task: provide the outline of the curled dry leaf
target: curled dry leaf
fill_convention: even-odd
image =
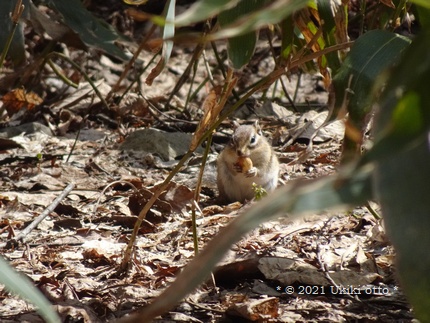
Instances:
[[[219,106],[217,106],[217,102],[219,91],[220,93],[218,86],[217,88],[212,89],[209,94],[204,101],[202,105],[202,110],[204,111],[204,115],[199,123],[198,127],[193,137],[191,144],[191,149],[195,149],[201,137],[205,132],[207,128],[211,126],[218,116],[219,112],[219,109],[214,109]]]
[[[145,81],[147,85],[151,86],[154,80],[163,70],[166,63],[166,60],[162,57],[155,67],[151,70],[150,74],[147,76],[146,81]]]
[[[190,146],[190,150],[195,150],[200,140],[207,130],[210,127],[214,124],[225,105],[227,99],[230,95],[232,93],[233,89],[237,82],[237,78],[232,78],[232,71],[230,70],[227,75],[226,82],[227,86],[223,87],[218,85],[213,88],[205,100],[202,105],[202,110],[204,111],[204,115],[200,122],[194,135]]]
[[[396,7],[393,2],[392,0],[381,0],[381,3],[391,8],[395,9]]]
[[[15,89],[7,93],[1,98],[7,111],[9,116],[11,116],[16,113],[25,106],[29,110],[33,109],[36,106],[42,103],[43,99],[33,92],[27,92],[23,89]]]

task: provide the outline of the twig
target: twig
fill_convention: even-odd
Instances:
[[[341,283],[337,284],[331,276],[327,268],[322,259],[322,248],[320,243],[318,243],[317,246],[316,254],[317,258],[317,261],[324,275],[328,281],[330,283],[334,286],[335,286],[337,290],[345,288]],[[322,234],[322,230],[332,221],[334,217],[330,217],[324,224],[320,231],[318,239]],[[361,300],[355,294],[355,297],[348,293],[347,294],[346,292],[345,297],[361,302]]]
[[[73,189],[76,185],[74,183],[70,183],[54,201],[37,217],[34,221],[18,234],[15,238],[8,241],[6,245],[6,249],[9,249],[18,245],[18,241],[22,240],[22,242],[25,242],[25,237],[43,221],[57,206]]]
[[[74,87],[72,88],[77,88],[80,86],[71,80],[66,77],[57,67],[53,61],[49,58],[46,62],[52,69],[57,76],[60,77],[61,80],[69,86]]]
[[[130,90],[135,84],[139,82],[140,78],[141,75],[146,72],[146,71],[151,65],[159,54],[157,52],[156,54],[152,56],[152,57],[143,69],[139,71],[139,75],[137,75],[133,81],[132,80],[120,97],[117,103],[119,105]],[[115,92],[114,93],[112,89],[111,91],[108,95],[107,99],[110,99]]]
[[[170,107],[170,103],[175,95],[176,95],[189,77],[190,74],[192,69],[195,64],[195,62],[198,62],[201,55],[204,50],[204,48],[203,44],[198,44],[194,50],[192,57],[185,70],[182,74],[178,81],[176,83],[166,102],[165,107],[166,110]]]
[[[127,184],[133,188],[135,192],[138,192],[138,190],[134,184],[130,182],[121,180],[117,181],[115,181],[110,183],[106,186],[105,187],[99,195],[93,210],[93,216],[96,213],[102,197],[108,188],[114,185],[119,184]],[[90,222],[92,222],[90,218],[87,217]]]
[[[57,52],[53,51],[55,52],[50,52],[45,58],[45,60],[42,66],[46,63],[48,63],[51,58],[52,57],[56,56],[64,60],[70,64],[77,70],[78,70],[93,89],[96,94],[99,98],[103,105],[109,110],[109,106],[107,102],[92,80],[84,70],[76,63],[64,54]],[[61,74],[57,75],[62,79],[66,77],[65,76]],[[56,73],[58,70],[54,68],[53,71]],[[74,82],[70,81],[69,85]]]
[[[13,12],[11,16],[12,23],[12,27],[7,39],[4,47],[0,57],[0,70],[3,66],[3,64],[7,54],[9,50],[17,27],[19,23],[19,20],[24,10],[24,5],[22,4],[22,0],[16,2],[16,5]]]
[[[198,241],[197,228],[197,219],[196,212],[199,207],[198,203],[199,203],[203,177],[208,155],[209,154],[212,140],[212,133],[207,139],[205,151],[203,155],[202,161],[199,174],[197,178],[197,183],[195,188],[193,201],[192,208],[192,227],[193,231],[194,249],[195,255],[197,255],[199,251]]]
[[[273,36],[269,29],[266,29],[266,35],[269,43],[270,51],[274,60],[274,62],[278,67],[279,65],[277,58],[276,52],[273,45]],[[299,112],[295,104],[295,100],[293,100],[290,96],[283,80],[281,75],[279,79],[282,89],[287,99],[295,112]]]
[[[122,73],[116,84],[113,86],[111,92],[109,93],[107,98],[110,99],[114,93],[118,91],[120,87],[120,83],[124,80],[127,74],[133,65],[137,60],[139,56],[139,55],[142,51],[147,45],[150,38],[153,34],[157,27],[157,26],[153,24],[149,32],[143,40],[134,54],[132,58],[127,64]],[[154,55],[150,62],[151,63],[155,57],[157,55]]]
[[[365,205],[369,212],[373,215],[376,220],[381,220],[382,218],[382,217],[370,204],[370,202],[367,202],[366,205]]]

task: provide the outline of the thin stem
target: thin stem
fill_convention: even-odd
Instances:
[[[150,30],[139,46],[137,50],[134,54],[131,60],[128,62],[116,84],[113,86],[111,91],[108,95],[108,100],[115,93],[117,92],[120,86],[120,84],[123,80],[137,59],[139,55],[142,51],[147,45],[148,41],[154,32],[157,27],[156,25],[152,25]]]
[[[18,0],[11,16],[12,22],[12,29],[8,36],[6,43],[1,55],[0,60],[0,70],[3,66],[3,64],[10,47],[11,44],[19,22],[19,20],[24,10],[24,5],[22,5],[22,0]]]
[[[282,77],[280,77],[279,80],[280,83],[283,91],[287,99],[295,112],[297,112],[297,108],[296,108],[294,100],[292,100],[289,94]],[[268,29],[266,32],[266,33],[269,43],[270,48],[274,61],[277,66],[279,65],[277,60],[276,57],[275,51],[273,46],[272,37],[272,31],[271,33]],[[275,95],[275,91],[277,83],[275,83],[275,88],[273,92],[273,98]],[[278,60],[281,61],[283,60]]]
[[[199,85],[191,95],[189,101],[193,101],[195,97],[196,97],[198,93],[202,88],[209,80],[209,79],[208,75]]]
[[[158,55],[158,53],[156,53],[150,60],[140,73],[130,84],[122,94],[118,103],[122,101],[124,98],[124,97],[128,92],[140,78],[140,77],[149,67],[153,63],[155,59]],[[108,96],[109,98],[109,95]]]
[[[51,59],[48,59],[47,62],[57,76],[59,76],[62,81],[68,85],[74,88],[78,88],[78,84],[75,83],[66,77],[57,67],[52,61]]]
[[[88,82],[105,107],[108,108],[110,107],[108,105],[101,93],[98,89],[97,87],[84,70],[77,64],[64,54],[57,52],[51,52],[46,56],[45,61],[46,63],[50,60],[52,56],[56,56],[66,61],[70,64],[82,74],[87,82]],[[44,65],[43,63],[42,66]]]
[[[227,76],[227,74],[225,70],[223,62],[219,54],[215,41],[211,41],[211,46],[215,55],[216,61],[217,59],[218,67],[219,67],[224,78],[225,80]],[[240,97],[238,93],[234,90],[233,90],[232,94],[236,100],[239,100]]]
[[[194,199],[195,203],[192,204],[192,220],[193,238],[195,255],[197,255],[199,251],[198,244],[197,226],[196,219],[197,221],[196,212],[196,206],[198,203],[200,199],[200,195],[202,183],[202,180],[207,159],[210,149],[212,141],[212,135],[211,133],[207,139],[207,141],[205,151],[202,158],[202,162],[196,186],[194,193]]]
[[[170,103],[174,96],[181,88],[185,83],[189,76],[192,68],[194,66],[194,62],[198,61],[204,49],[204,48],[203,44],[197,44],[196,48],[194,50],[193,55],[185,70],[182,74],[178,81],[176,82],[175,86],[169,96],[165,105],[165,109],[167,110],[170,105]]]
[[[295,90],[292,101],[294,102],[292,103],[295,103],[297,98],[298,92],[300,86],[302,74],[301,71],[299,71],[297,79],[296,87]]]

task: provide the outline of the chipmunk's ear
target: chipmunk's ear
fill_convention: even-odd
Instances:
[[[231,123],[232,125],[234,130],[235,130],[241,125],[235,120],[234,119]]]
[[[260,135],[262,135],[262,131],[258,121],[257,119],[256,121],[254,121],[253,125],[256,130],[256,132]]]

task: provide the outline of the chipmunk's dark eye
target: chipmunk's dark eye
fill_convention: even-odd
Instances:
[[[251,145],[255,143],[256,141],[256,137],[254,134],[250,139],[250,143]]]

